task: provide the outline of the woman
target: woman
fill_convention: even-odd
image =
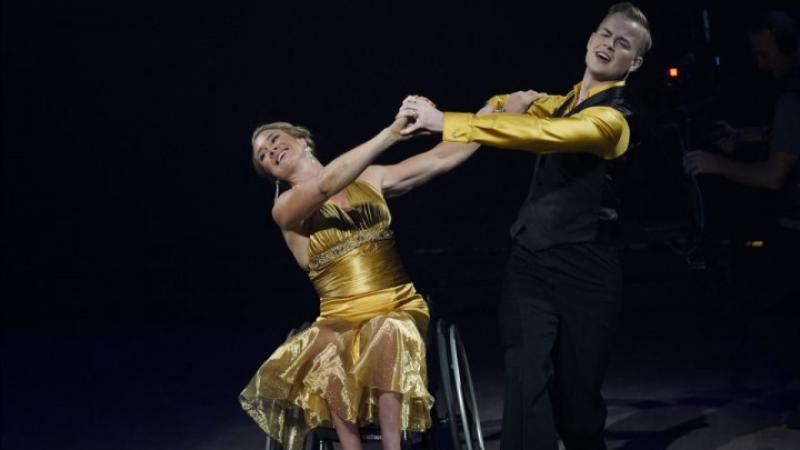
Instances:
[[[266,432],[290,449],[299,449],[309,428],[334,425],[344,449],[361,449],[358,424],[380,423],[383,450],[400,450],[400,430],[421,431],[431,426],[429,411],[434,400],[427,390],[424,339],[429,318],[426,304],[410,282],[397,255],[390,226],[391,217],[384,198],[398,196],[465,161],[479,146],[475,144],[443,143],[430,150],[393,165],[369,165],[380,154],[402,138],[400,132],[408,123],[403,109],[394,122],[371,139],[323,166],[314,156],[312,139],[308,130],[281,121],[256,128],[251,141],[255,168],[277,182],[286,182],[292,187],[277,196],[271,212],[299,266],[307,272],[320,297],[320,317],[307,329],[290,338],[273,353],[239,396],[242,407]],[[303,423],[286,427],[286,408],[293,405],[303,409]],[[417,97],[407,101],[426,101]]]

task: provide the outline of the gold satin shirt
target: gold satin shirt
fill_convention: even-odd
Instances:
[[[566,101],[572,102],[567,112],[573,109],[580,90],[580,82],[566,96],[545,96],[533,102],[525,114],[507,113],[502,112],[477,116],[470,113],[445,112],[442,140],[453,142],[473,142],[499,148],[524,150],[539,153],[585,152],[594,154],[608,160],[617,158],[627,150],[630,137],[630,128],[623,114],[610,106],[592,106],[568,117],[552,117],[553,113]],[[588,91],[587,99],[611,87],[624,86],[626,81],[617,81],[596,86]],[[501,108],[509,95],[499,95],[491,98],[488,103],[497,108]]]

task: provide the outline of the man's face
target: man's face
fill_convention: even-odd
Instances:
[[[774,34],[772,30],[765,29],[754,32],[750,36],[751,48],[760,69],[770,72],[776,79],[780,78],[791,70],[793,63],[793,58],[780,52],[776,42]]]
[[[639,55],[645,30],[639,23],[632,20],[621,14],[614,14],[604,19],[590,38],[587,44],[587,52],[585,58],[587,68],[593,77],[598,81],[609,81],[623,79],[628,73],[637,70],[644,60]]]

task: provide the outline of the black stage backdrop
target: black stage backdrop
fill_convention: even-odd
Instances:
[[[163,325],[292,323],[314,316],[317,306],[312,288],[293,262],[269,214],[273,190],[251,170],[249,139],[252,128],[265,121],[286,120],[305,125],[314,131],[322,160],[328,160],[372,135],[389,123],[406,94],[426,94],[445,110],[475,110],[492,94],[530,88],[562,93],[581,78],[585,43],[609,5],[568,3],[308,2],[43,2],[2,2],[3,276],[4,327],[7,331],[45,328],[70,329]],[[468,290],[471,283],[496,289],[508,239],[507,230],[526,191],[534,158],[520,152],[485,149],[453,173],[392,202],[396,231],[410,270],[422,291]],[[651,20],[655,45],[641,72],[631,78],[631,97],[651,123],[667,118],[677,103],[697,105],[707,101],[744,122],[749,112],[768,105],[767,94],[749,84],[765,79],[756,71],[742,27],[755,9],[694,2],[640,2]],[[630,191],[634,223],[687,218],[688,196],[680,184],[680,149],[651,146],[645,136],[637,157],[656,171],[631,177],[641,185]],[[380,162],[396,161],[436,144],[432,137],[421,137],[388,150]],[[682,84],[667,88],[666,69],[673,64],[682,67]],[[481,299],[446,298],[442,305],[479,307]],[[710,12],[711,49],[704,44],[702,9]],[[721,65],[713,69],[708,61],[719,54]]]

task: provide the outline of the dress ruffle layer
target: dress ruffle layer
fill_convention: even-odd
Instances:
[[[430,411],[434,400],[427,390],[425,347],[418,326],[427,327],[427,322],[419,324],[421,316],[400,310],[393,310],[359,323],[337,318],[320,318],[308,328],[291,337],[269,357],[239,396],[242,407],[267,433],[289,450],[299,450],[308,431],[319,426],[332,427],[331,411],[345,420],[362,425],[378,422],[378,398],[380,391],[389,391],[401,394],[401,429],[412,431],[423,431],[431,426]]]

